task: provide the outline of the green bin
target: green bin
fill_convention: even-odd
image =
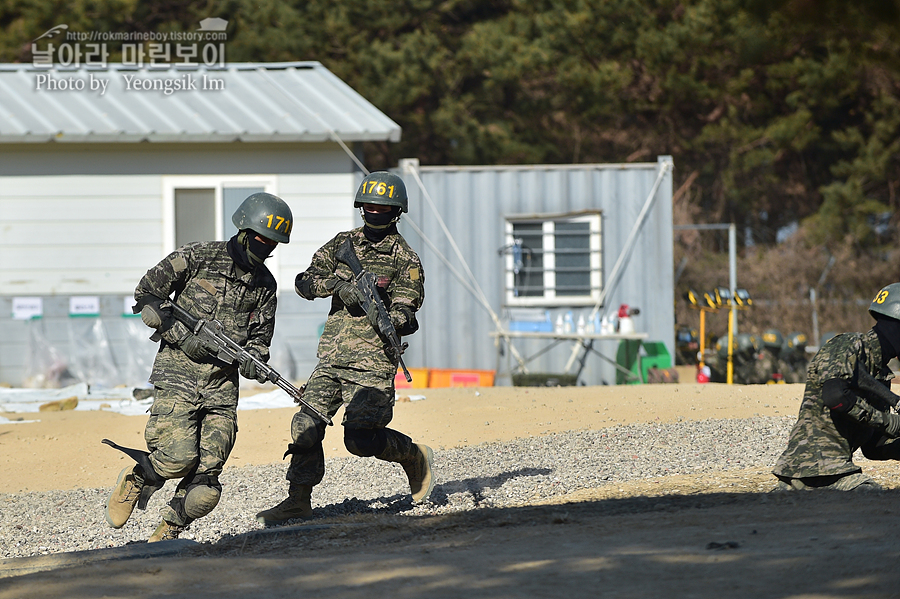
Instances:
[[[642,343],[646,355],[640,357],[640,368],[643,382],[646,383],[648,379],[648,370],[654,366],[660,369],[667,369],[672,367],[672,359],[664,343],[657,341],[650,341]]]
[[[641,361],[640,354],[641,340],[635,340],[628,339],[620,341],[616,357],[617,368],[616,369],[616,384],[638,384],[642,383],[642,379],[640,375],[639,368]]]

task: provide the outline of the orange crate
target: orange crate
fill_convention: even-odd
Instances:
[[[470,387],[483,386],[481,387],[493,386],[494,382],[495,370],[469,370],[447,369],[431,369],[429,379],[429,387]]]
[[[406,377],[400,368],[395,376],[395,389],[420,388],[425,388],[429,386],[429,369],[421,368],[408,368],[408,370],[413,379],[411,383],[406,381]]]

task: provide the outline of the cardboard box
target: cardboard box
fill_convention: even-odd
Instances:
[[[429,376],[429,387],[476,387],[480,386],[485,387],[494,385],[495,370],[473,370],[451,369],[431,369]]]
[[[406,377],[400,368],[395,376],[395,389],[422,388],[427,388],[429,384],[430,373],[429,369],[419,368],[408,368],[408,370],[413,379],[411,383],[406,381]]]

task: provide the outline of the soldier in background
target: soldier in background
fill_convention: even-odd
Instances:
[[[690,365],[696,364],[698,360],[699,340],[699,336],[697,330],[686,327],[680,327],[676,333],[676,355],[678,359],[678,363]]]
[[[808,359],[806,351],[807,342],[807,338],[805,334],[800,332],[793,332],[787,337],[782,353],[786,367],[783,375],[786,383],[805,383],[807,376]]]
[[[733,377],[733,384],[749,384],[753,370],[757,348],[755,336],[744,333],[735,336],[735,346],[732,353]],[[710,367],[710,382],[727,382],[727,372],[728,350],[727,335],[723,335],[717,340],[715,353],[709,354],[708,363]]]
[[[867,333],[844,333],[831,338],[810,361],[805,389],[797,420],[790,432],[786,449],[777,460],[772,473],[779,479],[777,490],[796,490],[831,489],[844,491],[878,489],[879,485],[862,471],[851,459],[855,451],[860,448],[864,456],[872,460],[900,460],[900,415],[890,410],[898,398],[888,389],[893,375],[887,363],[900,353],[900,282],[883,287],[870,305],[869,312],[877,322]]]
[[[193,242],[180,247],[145,273],[133,294],[143,322],[156,331],[153,338],[161,341],[150,378],[155,397],[144,433],[149,453],[144,461],[121,472],[106,505],[106,521],[115,529],[125,525],[144,491],[145,498],[168,479],[181,478],[171,501],[162,510],[162,520],[148,542],[175,539],[193,521],[210,513],[220,500],[222,487],[218,479],[235,442],[237,430],[238,376],[261,380],[255,364],[250,359],[240,364],[227,364],[217,359],[198,337],[161,305],[170,297],[195,317],[221,321],[224,333],[264,363],[268,360],[276,309],[276,281],[263,262],[279,243],[288,243],[293,223],[290,207],[278,197],[259,192],[246,198],[231,218],[239,232],[228,241]]]
[[[375,275],[392,322],[399,335],[410,335],[418,329],[416,314],[424,299],[424,275],[419,258],[399,233],[395,224],[408,205],[406,188],[401,178],[388,172],[374,172],[363,179],[353,205],[361,209],[364,227],[340,233],[315,253],[308,269],[297,276],[295,283],[296,292],[305,299],[331,297],[331,308],[318,348],[318,362],[307,384],[303,399],[331,417],[346,403],[343,421],[345,447],[354,455],[399,463],[407,474],[413,501],[420,502],[428,498],[433,488],[432,451],[428,446],[414,443],[408,436],[387,427],[392,419],[395,395],[394,380],[399,362],[387,352],[385,340],[377,333],[375,315],[366,313],[360,306],[362,300],[349,266],[337,260],[335,254],[346,238],[350,239],[363,269]],[[326,425],[303,408],[294,415],[291,426],[292,441],[285,455],[292,455],[286,476],[289,482],[288,497],[274,507],[257,513],[257,520],[264,525],[280,524],[291,519],[312,517],[311,494],[313,487],[321,482],[325,471],[323,445]]]
[[[709,378],[709,382],[716,383],[722,383],[726,382],[728,353],[727,336],[720,336],[717,340],[714,346],[714,351],[705,351],[704,361],[705,365],[709,367],[710,373]]]
[[[782,334],[776,329],[768,329],[763,333],[761,346],[757,355],[751,377],[751,382],[755,384],[783,383],[783,371],[787,368],[781,357],[781,352],[784,341]]]
[[[758,342],[756,336],[748,333],[740,333],[736,338],[736,349],[734,361],[734,382],[738,384],[751,384],[752,377],[755,361],[755,357],[758,351]]]

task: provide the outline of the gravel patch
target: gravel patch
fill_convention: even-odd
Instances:
[[[348,515],[379,514],[406,516],[437,515],[488,508],[511,507],[537,503],[576,491],[632,480],[770,466],[783,449],[794,417],[756,417],[747,419],[717,419],[660,424],[633,424],[594,430],[576,431],[435,451],[436,485],[429,502],[414,507],[410,500],[407,480],[399,465],[368,458],[338,458],[327,460],[325,480],[314,489],[312,501],[316,518],[337,518]],[[138,510],[121,530],[111,529],[104,520],[104,507],[110,488],[9,494],[0,494],[0,559],[113,547],[147,540],[159,522],[159,510],[171,496],[177,481],[169,481],[164,489],[153,495],[146,511]],[[263,528],[255,519],[255,514],[278,503],[286,495],[285,461],[267,465],[229,468],[220,477],[224,490],[222,500],[210,515],[193,523],[180,537],[205,543]]]

